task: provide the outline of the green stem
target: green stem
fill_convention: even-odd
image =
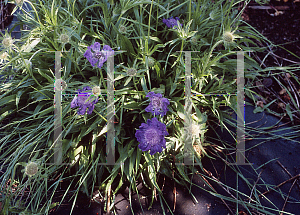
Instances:
[[[138,89],[135,82],[135,77],[133,77],[133,81],[136,91],[138,91]]]
[[[25,65],[25,66],[28,71],[30,75],[38,85],[42,88],[42,87],[38,81],[37,81],[32,72],[31,69],[30,69],[28,64],[26,64],[22,54],[20,53],[22,53],[18,47],[17,49],[20,54],[22,60]]]
[[[157,34],[158,22],[158,13],[159,15],[158,6],[157,8],[157,12],[156,25],[156,32]],[[158,0],[158,4],[159,4],[159,0]],[[158,34],[154,35],[157,36],[157,35]]]
[[[150,34],[150,24],[152,11],[153,5],[153,0],[152,0],[150,8],[149,18],[148,23],[148,32],[147,45],[148,43],[148,42]],[[148,48],[147,50],[147,57],[148,55]]]
[[[207,66],[211,55],[213,51],[219,44],[223,42],[223,40],[221,40],[217,42],[216,43],[212,48],[208,56],[207,57],[206,61],[203,67],[203,72],[204,72]]]
[[[38,14],[37,10],[35,8],[31,2],[29,1],[25,1],[30,4],[35,12],[36,15],[39,23],[40,23],[41,28],[43,31],[43,25],[40,20]],[[23,8],[22,11],[24,12]],[[40,1],[40,3],[41,3],[41,2]]]
[[[107,86],[105,84],[102,72],[100,69],[101,80],[103,83],[104,88],[105,86],[105,90],[107,90]]]
[[[189,7],[189,22],[191,19],[191,0],[190,0]]]
[[[145,42],[146,55],[148,58],[149,50],[148,45],[150,34],[150,24],[152,11],[153,5],[153,0],[152,0],[150,8],[149,16],[148,25],[148,36],[146,41]],[[149,84],[150,90],[151,88],[151,84],[149,70],[148,63],[147,65],[147,73]]]
[[[179,59],[180,62],[182,51],[183,51],[184,41],[185,40],[182,40],[180,52]]]

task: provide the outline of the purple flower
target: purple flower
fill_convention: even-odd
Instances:
[[[80,115],[84,115],[86,111],[86,110],[88,107],[87,114],[91,114],[94,108],[94,103],[95,105],[98,101],[98,96],[93,96],[90,98],[91,95],[93,95],[92,90],[89,86],[83,87],[83,90],[79,89],[78,90],[78,95],[76,95],[73,99],[71,103],[71,108],[74,108],[79,107],[78,111],[76,112]]]
[[[170,103],[168,100],[168,99],[162,97],[162,96],[160,93],[156,94],[154,92],[150,92],[145,96],[150,98],[150,104],[146,107],[145,111],[147,112],[151,112],[152,114],[164,116],[169,109],[167,107]]]
[[[101,69],[101,66],[102,68],[104,62],[106,62],[108,57],[114,54],[114,52],[109,45],[104,45],[102,51],[100,43],[96,42],[94,44],[88,47],[87,46],[88,50],[84,53],[84,57],[86,57],[89,61],[93,67],[97,64],[97,67]],[[93,49],[93,53],[92,51]]]
[[[156,153],[157,152],[162,152],[162,147],[166,149],[166,141],[164,137],[164,136],[169,135],[169,134],[166,129],[166,125],[160,122],[155,118],[150,119],[147,120],[147,125],[146,123],[142,123],[138,130],[136,131],[135,136],[140,143],[138,146],[142,151],[146,151],[150,150],[150,155],[152,155]]]
[[[167,19],[163,19],[163,23],[167,25],[167,27],[172,28],[175,26],[179,26],[177,24],[177,19],[179,22],[179,18],[177,17],[176,16],[174,20],[173,16],[171,16],[171,17]],[[183,26],[183,24],[180,25]]]

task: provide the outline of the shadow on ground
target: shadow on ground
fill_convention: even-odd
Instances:
[[[291,188],[294,180],[299,178],[299,174],[300,170],[299,166],[300,158],[299,131],[292,130],[290,126],[285,125],[281,126],[284,122],[280,122],[278,128],[267,130],[254,140],[249,140],[246,136],[246,157],[253,166],[239,166],[243,176],[249,180],[252,185],[256,183],[256,187],[260,192],[264,192],[272,188],[277,190],[266,193],[264,197],[258,198],[261,203],[270,214],[278,214],[275,210],[282,210],[284,205],[285,214],[300,214],[299,210],[300,205],[292,202],[300,202],[300,187],[298,182]],[[199,175],[195,175],[192,182],[200,187],[193,186],[191,190],[199,203],[194,202],[188,190],[180,186],[176,185],[176,202],[174,214],[184,215],[211,215],[216,214],[225,215],[230,214],[229,209],[224,205],[220,199],[210,194],[202,189],[210,190]],[[202,161],[204,168],[211,172],[215,177],[223,183],[231,187],[236,189],[237,185],[237,174],[227,166],[225,167],[224,162],[220,159],[213,160],[205,157]],[[271,115],[264,113],[253,113],[254,107],[247,105],[245,107],[245,118],[246,128],[252,128],[246,131],[252,135],[258,133],[256,128],[267,127],[275,125],[279,119]],[[147,210],[150,199],[144,197],[149,195],[146,189],[139,184],[139,197],[136,193],[132,199],[132,209],[135,214],[164,214],[158,196],[150,210]],[[165,203],[164,207],[166,214],[170,214],[174,206],[174,184],[172,179],[164,179],[160,176],[158,184],[165,184],[163,190],[164,197],[170,208]],[[118,215],[128,215],[133,214],[130,207],[128,196],[128,188],[116,196],[115,203],[115,207]],[[79,200],[73,214],[90,214],[108,214],[103,212],[103,204],[92,203],[90,208],[87,207],[88,201],[85,203]],[[252,190],[239,176],[238,181],[238,190],[250,196]],[[224,141],[233,144],[235,143],[229,133],[224,129],[223,134],[219,128],[217,131]],[[217,183],[210,180],[209,181],[219,194],[230,197],[230,195]],[[66,207],[62,207],[50,215],[59,214],[68,214]],[[238,208],[239,214],[250,214],[243,206],[239,205]],[[236,204],[229,201],[225,201],[235,214]],[[293,180],[290,180],[278,188],[273,187],[297,175]],[[290,140],[286,140],[275,135],[289,136]],[[236,133],[236,128],[228,126],[229,129]],[[261,214],[254,210],[251,210],[251,214]],[[285,203],[288,193],[290,193],[288,201]],[[236,194],[234,191],[230,191],[235,198]],[[262,185],[263,183],[270,185],[269,187]],[[292,175],[290,176],[286,171],[286,170]],[[280,166],[281,163],[284,167]]]

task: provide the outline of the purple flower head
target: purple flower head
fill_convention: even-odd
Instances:
[[[178,26],[177,23],[177,19],[179,22],[179,18],[177,17],[176,16],[174,20],[173,16],[171,16],[171,17],[167,19],[163,19],[163,23],[167,25],[167,27],[172,28],[175,26]],[[183,26],[183,24],[180,25]],[[174,28],[177,29],[176,27]]]
[[[152,114],[164,116],[169,110],[167,107],[170,103],[168,100],[168,99],[162,97],[162,96],[160,93],[156,94],[154,92],[150,92],[145,96],[150,98],[150,104],[146,107],[145,111],[147,112],[151,112]]]
[[[150,150],[150,155],[152,155],[156,153],[157,152],[162,152],[162,147],[166,149],[166,141],[164,137],[164,136],[169,135],[169,134],[166,129],[166,125],[158,121],[157,118],[153,118],[150,120],[149,118],[147,121],[147,125],[146,123],[142,123],[138,130],[136,131],[135,136],[140,143],[138,146],[142,151],[146,151]]]
[[[114,54],[114,52],[109,45],[104,45],[102,51],[100,43],[96,42],[94,44],[88,47],[87,46],[88,50],[84,53],[84,57],[86,57],[94,68],[95,65],[97,65],[97,67],[101,69],[101,66],[102,68],[104,62],[106,62],[108,57]]]
[[[93,95],[92,90],[89,86],[87,86],[82,88],[84,90],[78,89],[78,95],[76,95],[73,99],[71,103],[71,108],[74,108],[79,107],[78,111],[76,112],[80,115],[84,115],[86,111],[86,110],[88,107],[87,114],[91,114],[94,108],[94,103],[95,105],[98,101],[98,96],[93,96],[90,99],[91,95]]]

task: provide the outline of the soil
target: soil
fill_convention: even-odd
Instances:
[[[0,30],[2,30],[6,28],[6,27],[10,25],[13,19],[13,15],[10,15],[12,11],[15,6],[14,4],[9,4],[11,3],[6,4],[5,5],[4,0],[0,0]]]
[[[286,2],[282,1],[276,1],[272,0],[268,6],[270,9],[265,9],[266,7],[253,3],[249,4],[243,14],[243,19],[258,30],[263,35],[275,45],[270,47],[271,44],[261,44],[261,46],[265,46],[269,45],[268,52],[270,53],[258,53],[258,62],[263,61],[262,68],[271,67],[300,66],[300,32],[299,28],[300,24],[300,1],[290,1]],[[286,113],[285,106],[282,108],[279,103],[280,102],[286,104],[290,103],[293,110],[297,110],[295,106],[292,104],[290,96],[286,93],[280,94],[280,91],[283,89],[278,83],[274,77],[276,77],[290,92],[295,100],[300,99],[300,71],[298,68],[292,72],[298,78],[298,82],[293,78],[289,79],[290,82],[284,79],[287,77],[278,75],[269,77],[262,81],[265,89],[253,90],[268,100],[263,104],[265,105],[276,99],[276,101],[269,108],[273,111],[280,114],[282,113]],[[295,123],[300,123],[300,112],[296,111],[294,115]],[[291,121],[287,113],[283,120],[286,121]],[[273,70],[272,73],[279,73],[283,70]],[[290,84],[294,85],[295,91],[291,90]]]
[[[267,9],[251,8],[251,6],[260,6],[257,4],[249,4],[244,13],[244,20],[257,29],[259,32],[276,45],[279,45],[284,48],[277,47],[274,51],[274,53],[279,56],[278,61],[283,66],[288,66],[292,64],[290,61],[294,61],[300,64],[300,33],[299,29],[300,23],[300,2],[295,3],[292,1],[285,2],[281,1],[271,1],[269,5],[275,9]],[[268,57],[266,61],[266,65],[273,66],[277,63],[272,57]],[[276,9],[277,7],[280,14],[276,16]],[[293,55],[285,50],[288,50],[296,55]],[[289,62],[281,58],[283,58],[290,60]]]

